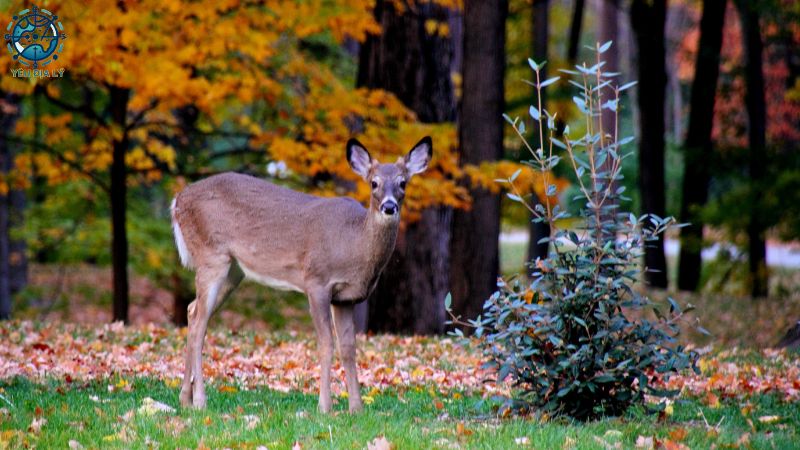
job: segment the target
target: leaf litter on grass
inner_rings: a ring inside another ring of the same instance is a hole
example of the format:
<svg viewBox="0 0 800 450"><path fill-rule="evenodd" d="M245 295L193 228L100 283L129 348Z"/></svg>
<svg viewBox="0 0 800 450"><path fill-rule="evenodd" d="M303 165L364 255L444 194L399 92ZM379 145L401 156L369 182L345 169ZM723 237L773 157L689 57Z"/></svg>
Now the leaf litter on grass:
<svg viewBox="0 0 800 450"><path fill-rule="evenodd" d="M0 380L21 376L38 382L55 378L67 382L109 380L109 392L132 390L135 377L149 377L162 380L169 388L178 388L182 375L186 329L149 324L126 327L119 323L93 327L71 324L45 324L28 321L0 322ZM446 337L436 338L413 336L378 335L358 337L359 380L368 393L366 403L370 403L385 389L390 388L401 392L408 389L428 389L438 410L443 399L435 394L461 396L461 391L485 396L508 393L508 386L487 382L492 374L481 368L481 355ZM204 375L222 393L232 395L239 391L265 386L281 392L296 391L313 394L317 392L319 375L315 342L312 336L291 334L234 332L218 329L209 331L204 352ZM722 352L705 354L699 364L703 372L699 375L688 371L664 381L653 375L654 384L680 391L713 408L724 398L747 398L756 394L774 393L787 402L800 401L800 358L795 354L774 350L751 352L728 350ZM338 396L345 392L343 367L335 361L332 391ZM108 399L97 398L92 400L103 402ZM778 420L770 418L762 422L772 422Z"/></svg>
<svg viewBox="0 0 800 450"><path fill-rule="evenodd" d="M183 371L184 361L185 330L158 326L152 324L126 327L119 323L96 327L68 324L43 326L29 321L0 323L0 339L6 343L0 350L0 380L21 376L36 381L54 377L68 382L110 379L109 392L132 389L129 378L152 377L163 380L168 387L178 388ZM479 355L466 351L448 338L432 339L428 337L381 335L359 338L359 381L374 395L387 388L401 389L433 385L442 390L489 391L496 389L493 384L483 383L489 373L482 369ZM214 330L209 332L204 349L204 374L210 382L223 382L217 389L225 394L262 385L283 392L294 391L316 393L319 377L315 341L309 337L287 338L278 334L256 335ZM333 392L338 395L345 391L343 367L335 361Z"/></svg>

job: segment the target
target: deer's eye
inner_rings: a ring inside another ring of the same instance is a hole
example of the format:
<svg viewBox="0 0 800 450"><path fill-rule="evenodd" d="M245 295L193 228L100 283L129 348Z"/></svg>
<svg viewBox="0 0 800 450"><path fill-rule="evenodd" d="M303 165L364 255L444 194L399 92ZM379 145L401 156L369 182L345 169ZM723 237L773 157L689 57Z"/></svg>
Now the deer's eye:
<svg viewBox="0 0 800 450"><path fill-rule="evenodd" d="M371 184L372 189L376 189L378 187L378 183L376 181L372 181Z"/></svg>
<svg viewBox="0 0 800 450"><path fill-rule="evenodd" d="M399 184L400 187L403 191L406 187L406 181L401 181Z"/></svg>

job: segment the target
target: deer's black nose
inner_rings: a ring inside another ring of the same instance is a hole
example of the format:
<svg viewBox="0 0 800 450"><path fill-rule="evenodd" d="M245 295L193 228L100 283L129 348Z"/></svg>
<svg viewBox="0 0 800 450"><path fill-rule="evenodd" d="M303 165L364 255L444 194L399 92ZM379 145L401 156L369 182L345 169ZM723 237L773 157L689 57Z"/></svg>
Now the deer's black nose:
<svg viewBox="0 0 800 450"><path fill-rule="evenodd" d="M397 214L399 208L396 202L391 200L387 200L381 204L380 210L384 214L391 216Z"/></svg>

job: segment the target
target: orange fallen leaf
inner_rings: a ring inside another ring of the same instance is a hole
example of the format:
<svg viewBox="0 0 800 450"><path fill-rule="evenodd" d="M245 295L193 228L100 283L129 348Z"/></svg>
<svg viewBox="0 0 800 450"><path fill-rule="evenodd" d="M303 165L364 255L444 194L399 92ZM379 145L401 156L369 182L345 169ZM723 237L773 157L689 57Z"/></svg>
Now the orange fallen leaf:
<svg viewBox="0 0 800 450"><path fill-rule="evenodd" d="M691 449L687 446L681 443L672 441L668 439L661 442L661 446L666 450L689 450Z"/></svg>
<svg viewBox="0 0 800 450"><path fill-rule="evenodd" d="M704 399L704 403L711 408L716 409L720 408L721 406L719 398L717 395L711 392L708 392L705 397Z"/></svg>
<svg viewBox="0 0 800 450"><path fill-rule="evenodd" d="M685 440L688 435L688 431L684 428L678 428L669 432L669 438L673 441L679 442Z"/></svg>
<svg viewBox="0 0 800 450"><path fill-rule="evenodd" d="M284 371L285 370L290 370L299 367L299 365L296 361L292 360L288 360L283 366Z"/></svg>
<svg viewBox="0 0 800 450"><path fill-rule="evenodd" d="M456 434L458 435L469 436L473 434L473 431L468 429L464 424L463 422L459 422L456 426Z"/></svg>

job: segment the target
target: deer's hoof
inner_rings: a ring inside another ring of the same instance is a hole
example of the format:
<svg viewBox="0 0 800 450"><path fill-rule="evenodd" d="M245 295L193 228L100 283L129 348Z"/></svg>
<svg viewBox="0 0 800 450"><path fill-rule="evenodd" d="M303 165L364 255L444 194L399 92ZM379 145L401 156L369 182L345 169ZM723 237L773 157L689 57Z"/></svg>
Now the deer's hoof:
<svg viewBox="0 0 800 450"><path fill-rule="evenodd" d="M198 395L196 392L193 396L192 406L196 409L205 409L206 405L206 397L203 393L203 395Z"/></svg>
<svg viewBox="0 0 800 450"><path fill-rule="evenodd" d="M187 407L192 406L193 402L192 395L192 391L190 386L188 389L182 389L180 393L180 403L182 407Z"/></svg>
<svg viewBox="0 0 800 450"><path fill-rule="evenodd" d="M331 412L331 401L325 402L320 401L318 408L321 413L325 413L326 414Z"/></svg>
<svg viewBox="0 0 800 450"><path fill-rule="evenodd" d="M349 412L353 414L359 413L363 411L363 406L360 402L356 404L350 404L349 407Z"/></svg>

